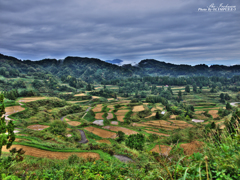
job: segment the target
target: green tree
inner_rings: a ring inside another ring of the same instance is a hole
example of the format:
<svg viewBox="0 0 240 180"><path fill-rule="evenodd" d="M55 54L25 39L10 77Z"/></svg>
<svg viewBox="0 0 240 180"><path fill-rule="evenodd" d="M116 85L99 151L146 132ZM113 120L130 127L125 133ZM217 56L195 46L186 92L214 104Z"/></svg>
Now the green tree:
<svg viewBox="0 0 240 180"><path fill-rule="evenodd" d="M120 143L125 140L125 133L121 131L119 131L117 133L117 137L119 137L115 140Z"/></svg>
<svg viewBox="0 0 240 180"><path fill-rule="evenodd" d="M230 100L232 98L229 96L230 95L226 93L225 96L225 100Z"/></svg>
<svg viewBox="0 0 240 180"><path fill-rule="evenodd" d="M227 110L233 109L232 108L229 102L227 102L226 107Z"/></svg>
<svg viewBox="0 0 240 180"><path fill-rule="evenodd" d="M0 95L0 156L1 158L2 148L5 144L6 145L8 150L10 148L15 139L14 129L14 125L11 119L7 124L6 126L5 116L3 116L5 113L5 107L3 101L4 101L4 97L1 93Z"/></svg>
<svg viewBox="0 0 240 180"><path fill-rule="evenodd" d="M155 117L156 119L160 119L160 116L159 111L157 111Z"/></svg>
<svg viewBox="0 0 240 180"><path fill-rule="evenodd" d="M190 93L190 86L188 84L185 88L185 92Z"/></svg>
<svg viewBox="0 0 240 180"><path fill-rule="evenodd" d="M195 92L197 92L197 87L195 83L193 86L193 92L197 93Z"/></svg>

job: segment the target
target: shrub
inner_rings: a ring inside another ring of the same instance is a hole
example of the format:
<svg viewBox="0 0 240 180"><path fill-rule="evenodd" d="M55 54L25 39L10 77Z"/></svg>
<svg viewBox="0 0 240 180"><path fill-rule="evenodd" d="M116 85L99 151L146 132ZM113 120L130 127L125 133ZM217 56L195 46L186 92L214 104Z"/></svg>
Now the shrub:
<svg viewBox="0 0 240 180"><path fill-rule="evenodd" d="M61 135L65 135L66 133L67 123L64 122L60 120L56 120L52 122L49 129L51 133Z"/></svg>
<svg viewBox="0 0 240 180"><path fill-rule="evenodd" d="M80 160L80 158L75 154L71 154L73 155L69 156L68 161L69 165L75 164L79 162Z"/></svg>
<svg viewBox="0 0 240 180"><path fill-rule="evenodd" d="M145 138L143 134L139 134L139 133L137 134L133 134L128 137L125 141L126 145L127 146L131 148L134 148L138 150L143 150L144 145L145 141Z"/></svg>

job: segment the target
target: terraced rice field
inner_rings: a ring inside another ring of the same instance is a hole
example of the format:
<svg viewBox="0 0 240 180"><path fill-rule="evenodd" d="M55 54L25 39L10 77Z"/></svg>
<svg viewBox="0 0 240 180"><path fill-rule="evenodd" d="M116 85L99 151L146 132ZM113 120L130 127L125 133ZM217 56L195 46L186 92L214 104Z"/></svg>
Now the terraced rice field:
<svg viewBox="0 0 240 180"><path fill-rule="evenodd" d="M103 105L102 104L98 104L95 108L92 109L93 112L101 112Z"/></svg>
<svg viewBox="0 0 240 180"><path fill-rule="evenodd" d="M25 152L24 156L25 155L28 155L36 157L46 158L55 159L69 159L67 158L73 154L76 154L78 157L87 158L91 157L92 158L100 159L100 155L98 153L86 152L78 153L80 152L55 152L38 149L37 148L20 145L13 145L12 144L11 149L14 148L18 149L22 148ZM3 152L9 152L9 149L6 149L6 146L3 146Z"/></svg>
<svg viewBox="0 0 240 180"><path fill-rule="evenodd" d="M143 105L138 105L140 106L134 106L133 110L131 111L135 112L139 112L144 110L144 109Z"/></svg>
<svg viewBox="0 0 240 180"><path fill-rule="evenodd" d="M113 131L121 131L125 133L126 135L137 134L138 132L122 127L112 126L105 126L102 128L107 129Z"/></svg>
<svg viewBox="0 0 240 180"><path fill-rule="evenodd" d="M204 143L202 142L196 141L192 141L194 142L183 144L181 144L180 147L182 147L184 150L184 154L189 155L191 155L195 152L199 152L202 147L203 147Z"/></svg>
<svg viewBox="0 0 240 180"><path fill-rule="evenodd" d="M89 126L90 127L83 128L85 129L90 132L91 132L96 135L97 135L103 138L116 138L116 133L115 133L101 129L95 127Z"/></svg>
<svg viewBox="0 0 240 180"><path fill-rule="evenodd" d="M102 97L96 96L92 96L92 99L98 99Z"/></svg>
<svg viewBox="0 0 240 180"><path fill-rule="evenodd" d="M166 155L168 155L170 152L172 148L172 147L166 145L156 145L151 151L152 152L160 153ZM159 147L159 146L160 146L160 150Z"/></svg>
<svg viewBox="0 0 240 180"><path fill-rule="evenodd" d="M170 136L170 135L158 132L156 132L145 130L147 133L155 134L161 136Z"/></svg>
<svg viewBox="0 0 240 180"><path fill-rule="evenodd" d="M220 116L217 114L218 112L218 110L210 110L208 113L212 115L213 118L216 118Z"/></svg>
<svg viewBox="0 0 240 180"><path fill-rule="evenodd" d="M112 119L113 118L113 114L112 113L108 113L107 119Z"/></svg>
<svg viewBox="0 0 240 180"><path fill-rule="evenodd" d="M103 117L101 117L105 114L103 113L96 113L95 115L95 119L103 119Z"/></svg>
<svg viewBox="0 0 240 180"><path fill-rule="evenodd" d="M176 119L177 115L170 115L170 119Z"/></svg>
<svg viewBox="0 0 240 180"><path fill-rule="evenodd" d="M149 127L144 124L136 123L132 123L132 126L141 127Z"/></svg>
<svg viewBox="0 0 240 180"><path fill-rule="evenodd" d="M38 131L45 129L49 127L49 126L44 125L40 125L36 124L38 125L31 125L26 128L34 130L40 130Z"/></svg>
<svg viewBox="0 0 240 180"><path fill-rule="evenodd" d="M114 125L118 125L118 121L111 121L111 124Z"/></svg>
<svg viewBox="0 0 240 180"><path fill-rule="evenodd" d="M174 120L168 120L174 123L173 124L177 126L182 129L184 128L191 127L195 127L191 124L188 124L188 123L184 121Z"/></svg>
<svg viewBox="0 0 240 180"><path fill-rule="evenodd" d="M25 98L21 98L18 102L24 102L24 103L28 102L35 101L43 99L47 99L47 97L29 97Z"/></svg>
<svg viewBox="0 0 240 180"><path fill-rule="evenodd" d="M126 113L130 111L128 110L118 110L115 114L114 112L115 115L120 116L125 116Z"/></svg>
<svg viewBox="0 0 240 180"><path fill-rule="evenodd" d="M156 116L156 112L153 112L152 114L144 118L149 118L155 116Z"/></svg>
<svg viewBox="0 0 240 180"><path fill-rule="evenodd" d="M107 107L110 109L114 109L114 105L108 105Z"/></svg>
<svg viewBox="0 0 240 180"><path fill-rule="evenodd" d="M152 112L155 111L159 110L162 111L164 109L161 107L155 107L157 108L153 107L151 110Z"/></svg>
<svg viewBox="0 0 240 180"><path fill-rule="evenodd" d="M122 119L126 116L122 116L118 115L117 118L118 121L123 122L124 122L124 119Z"/></svg>
<svg viewBox="0 0 240 180"><path fill-rule="evenodd" d="M189 127L193 127L193 125L189 124L184 121L172 120L168 120L172 122L170 122L163 120L157 120L153 121L150 121L142 123L140 124L150 127L159 128L161 129L170 130L179 129L177 128L183 129Z"/></svg>
<svg viewBox="0 0 240 180"><path fill-rule="evenodd" d="M11 107L6 107L5 110L6 113L3 115L7 116L4 118L7 120L11 120L11 119L7 117L10 115L16 113L20 111L22 111L26 109L20 106L9 106Z"/></svg>
<svg viewBox="0 0 240 180"><path fill-rule="evenodd" d="M78 97L81 96L88 96L84 93L79 93L81 94L75 94L74 96Z"/></svg>
<svg viewBox="0 0 240 180"><path fill-rule="evenodd" d="M72 94L72 92L63 92L65 93L60 93L63 94Z"/></svg>
<svg viewBox="0 0 240 180"><path fill-rule="evenodd" d="M72 121L67 121L68 124L72 126L79 126L81 123L82 122Z"/></svg>

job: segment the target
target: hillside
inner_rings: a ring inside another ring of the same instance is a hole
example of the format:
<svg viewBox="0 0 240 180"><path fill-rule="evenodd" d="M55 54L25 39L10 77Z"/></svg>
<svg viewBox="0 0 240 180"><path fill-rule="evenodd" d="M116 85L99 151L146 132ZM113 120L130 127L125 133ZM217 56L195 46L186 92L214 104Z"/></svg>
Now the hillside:
<svg viewBox="0 0 240 180"><path fill-rule="evenodd" d="M84 81L91 83L96 82L100 82L104 80L109 80L125 78L133 77L156 76L171 76L175 77L182 76L221 76L230 77L240 74L240 65L229 66L217 65L213 65L209 67L206 65L202 64L194 66L186 65L178 65L162 62L156 60L150 59L143 60L134 66L130 65L132 64L120 66L108 63L99 59L94 58L80 57L67 57L63 60L49 59L45 59L37 61L24 60L20 60L14 57L11 57L0 54L0 75L8 77L13 77L18 75L22 73L29 74L29 75L34 74L38 76L43 76L43 74L51 74L59 77L64 76L70 75L77 78L80 78Z"/></svg>

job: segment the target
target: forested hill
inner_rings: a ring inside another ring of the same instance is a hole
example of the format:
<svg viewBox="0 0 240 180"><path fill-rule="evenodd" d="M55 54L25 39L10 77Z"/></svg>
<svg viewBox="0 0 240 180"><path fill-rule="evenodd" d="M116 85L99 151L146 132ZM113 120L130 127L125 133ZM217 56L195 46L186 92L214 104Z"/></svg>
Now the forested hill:
<svg viewBox="0 0 240 180"><path fill-rule="evenodd" d="M130 64L120 66L108 63L99 59L94 58L80 57L67 57L63 60L49 59L44 59L39 61L23 60L23 61L13 57L0 54L0 75L7 77L15 77L21 74L26 74L36 76L43 76L47 74L51 74L55 75L59 77L66 76L70 75L75 77L91 83L95 81L99 82L103 80L109 80L113 79L126 78L135 76L139 77L150 76L160 76L164 75L177 77L178 76L194 76L198 75L209 76L220 76L231 77L234 75L240 75L240 65L229 66L217 65L213 65L209 67L204 64L194 66L186 65L177 65L169 63L161 62L153 59L149 59L143 60L134 66Z"/></svg>

